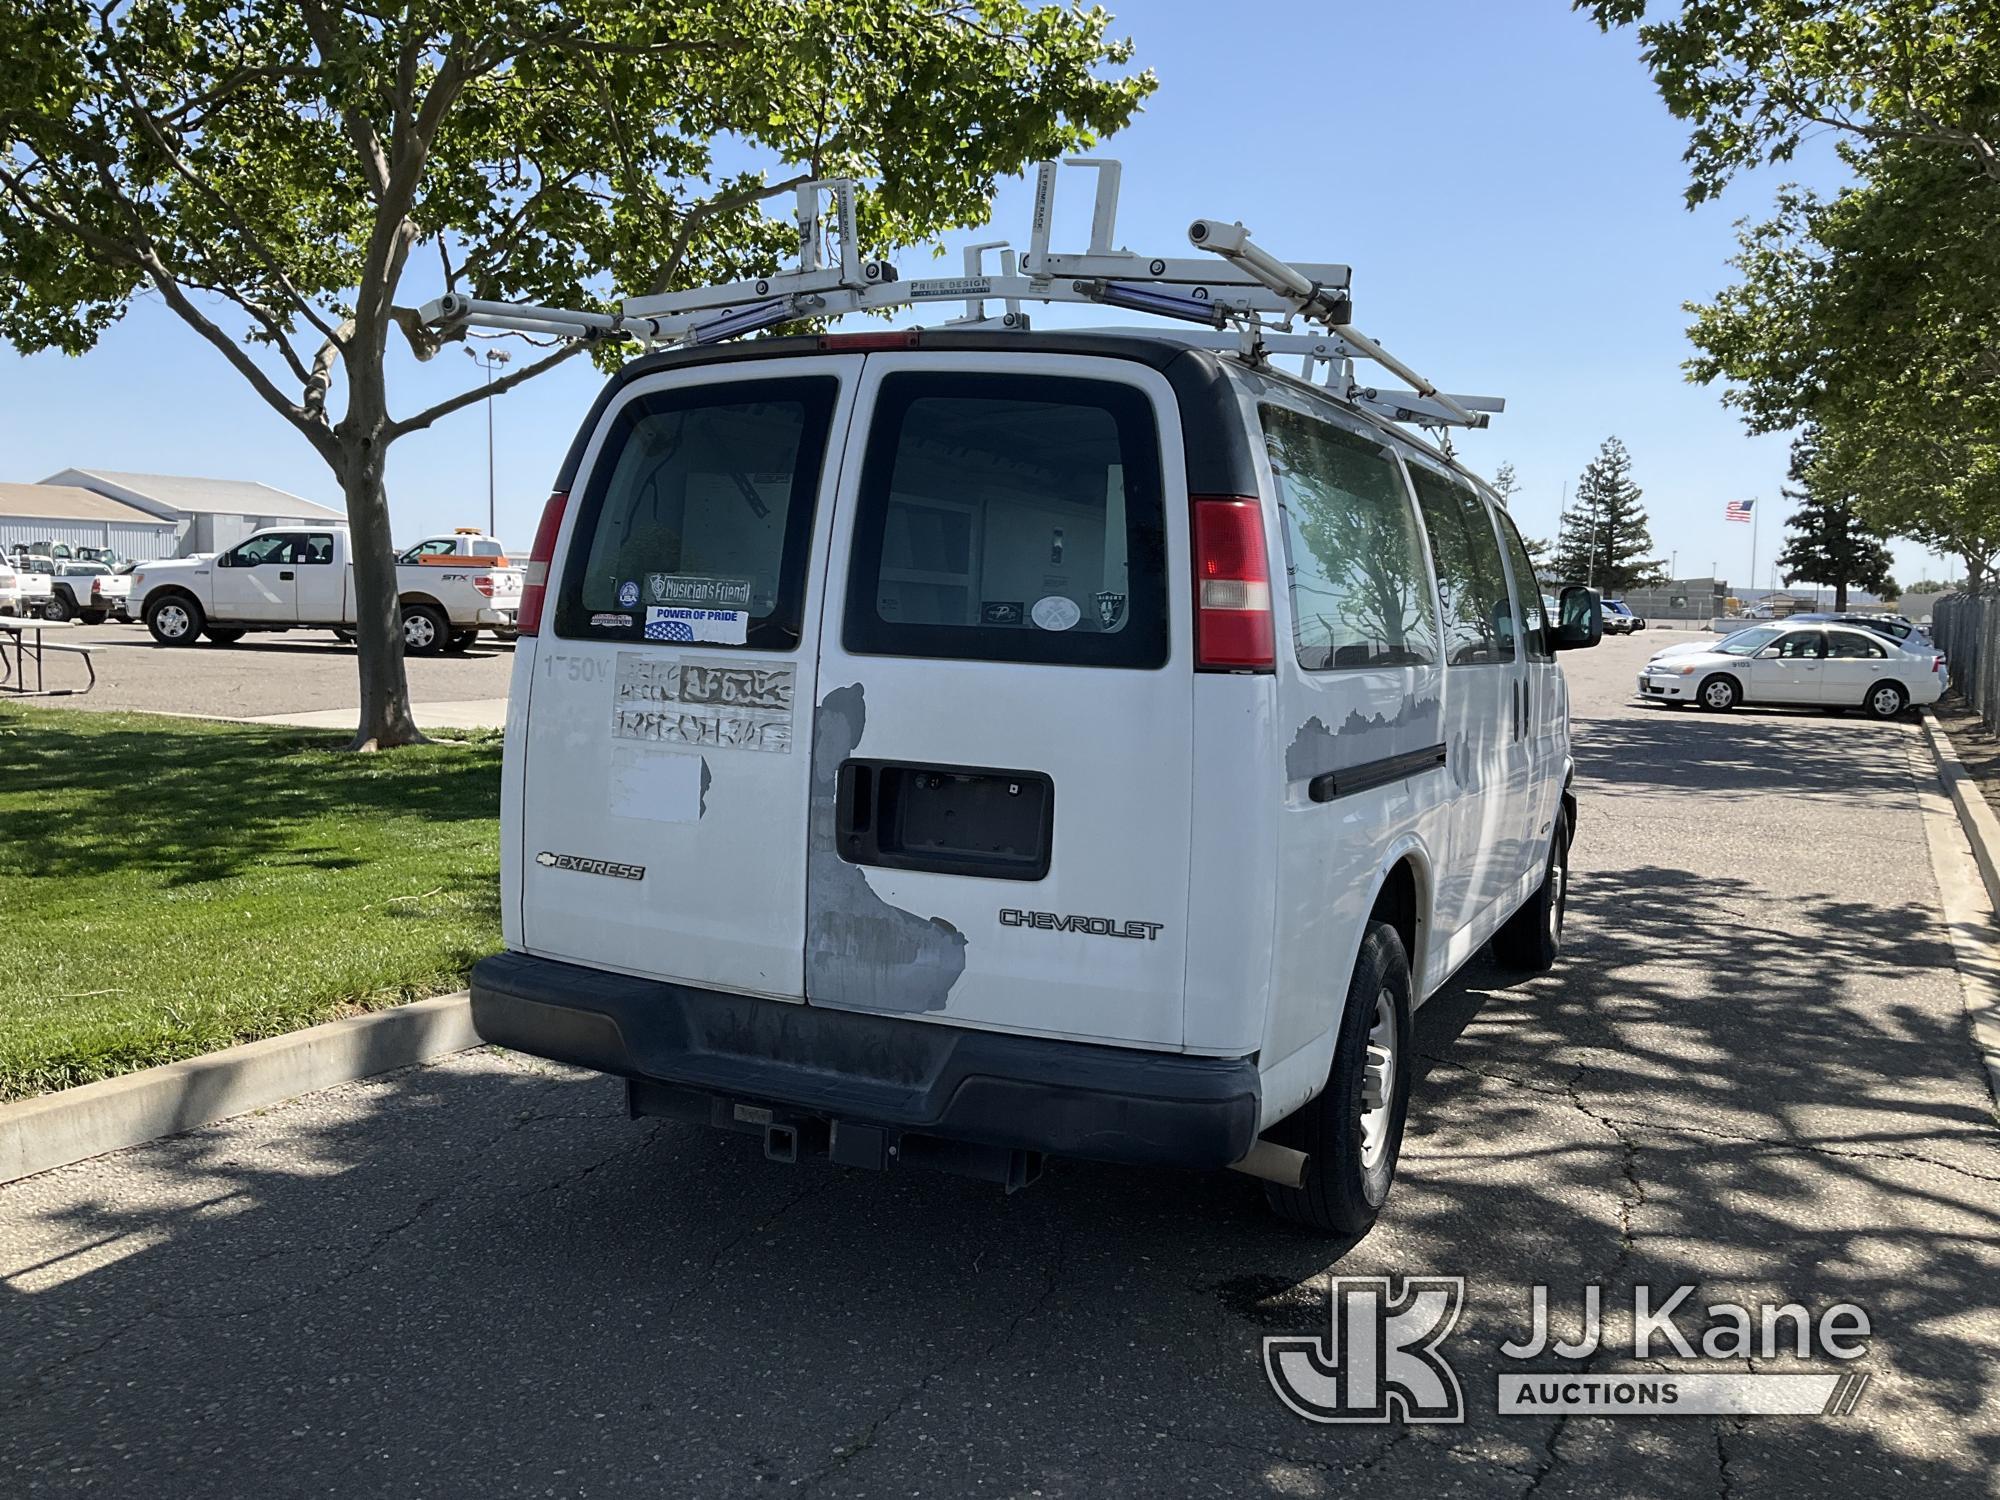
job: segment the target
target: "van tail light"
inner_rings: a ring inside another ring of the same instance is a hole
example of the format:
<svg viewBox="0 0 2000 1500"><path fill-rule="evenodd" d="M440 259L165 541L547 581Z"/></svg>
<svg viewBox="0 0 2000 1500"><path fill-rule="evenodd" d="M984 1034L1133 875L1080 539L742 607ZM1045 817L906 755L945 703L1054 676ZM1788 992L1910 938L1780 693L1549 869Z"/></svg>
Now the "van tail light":
<svg viewBox="0 0 2000 1500"><path fill-rule="evenodd" d="M563 521L568 497L566 492L556 490L549 498L543 510L526 568L516 621L517 633L523 636L537 636L543 611L550 562Z"/></svg>
<svg viewBox="0 0 2000 1500"><path fill-rule="evenodd" d="M1196 604L1196 657L1198 670L1272 672L1275 668L1274 622L1261 505L1253 498L1196 496L1192 501Z"/></svg>
<svg viewBox="0 0 2000 1500"><path fill-rule="evenodd" d="M491 575L480 574L473 577L471 581L476 591L486 598L491 598L494 593L494 580Z"/></svg>

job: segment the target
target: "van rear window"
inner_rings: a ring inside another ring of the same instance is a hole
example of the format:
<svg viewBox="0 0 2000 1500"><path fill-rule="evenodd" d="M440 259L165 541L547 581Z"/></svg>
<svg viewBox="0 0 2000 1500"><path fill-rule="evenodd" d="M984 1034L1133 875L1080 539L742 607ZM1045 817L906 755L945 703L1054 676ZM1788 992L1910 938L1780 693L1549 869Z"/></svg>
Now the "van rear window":
<svg viewBox="0 0 2000 1500"><path fill-rule="evenodd" d="M1162 667L1169 653L1164 522L1158 429L1149 397L1134 387L1113 382L1016 374L905 372L883 380L866 451L844 619L844 645L855 653L1138 668Z"/></svg>
<svg viewBox="0 0 2000 1500"><path fill-rule="evenodd" d="M705 385L638 396L618 409L585 489L558 597L556 629L559 636L789 650L799 644L814 508L839 383L830 376Z"/></svg>

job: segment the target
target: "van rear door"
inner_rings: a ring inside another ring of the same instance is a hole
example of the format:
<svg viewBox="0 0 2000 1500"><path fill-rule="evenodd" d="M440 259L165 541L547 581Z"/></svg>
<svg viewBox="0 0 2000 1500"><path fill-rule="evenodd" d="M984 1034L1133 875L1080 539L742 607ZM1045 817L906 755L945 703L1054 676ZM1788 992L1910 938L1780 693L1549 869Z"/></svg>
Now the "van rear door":
<svg viewBox="0 0 2000 1500"><path fill-rule="evenodd" d="M509 749L523 747L522 944L528 952L649 977L794 1001L802 999L810 722L831 501L862 356L837 355L697 366L635 378L602 413L578 471L548 578L549 606L514 695L530 695Z"/></svg>
<svg viewBox="0 0 2000 1500"><path fill-rule="evenodd" d="M871 353L836 513L812 746L812 831L807 884L805 980L809 1003L1055 1036L1175 1048L1182 1042L1190 833L1192 683L1186 486L1178 409L1166 380L1135 362L1063 354Z"/></svg>

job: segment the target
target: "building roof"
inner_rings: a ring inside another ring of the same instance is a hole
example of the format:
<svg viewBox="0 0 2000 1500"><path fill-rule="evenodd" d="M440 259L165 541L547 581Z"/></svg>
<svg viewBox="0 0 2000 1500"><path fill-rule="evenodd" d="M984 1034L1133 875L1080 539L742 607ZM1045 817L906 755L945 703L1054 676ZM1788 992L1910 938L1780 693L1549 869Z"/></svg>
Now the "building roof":
<svg viewBox="0 0 2000 1500"><path fill-rule="evenodd" d="M229 514L290 519L345 522L344 513L259 482L71 468L50 477L43 483L82 486L144 508L158 507L179 514Z"/></svg>
<svg viewBox="0 0 2000 1500"><path fill-rule="evenodd" d="M0 516L39 520L81 520L135 524L171 528L172 522L134 506L78 486L52 483L32 484L0 482Z"/></svg>

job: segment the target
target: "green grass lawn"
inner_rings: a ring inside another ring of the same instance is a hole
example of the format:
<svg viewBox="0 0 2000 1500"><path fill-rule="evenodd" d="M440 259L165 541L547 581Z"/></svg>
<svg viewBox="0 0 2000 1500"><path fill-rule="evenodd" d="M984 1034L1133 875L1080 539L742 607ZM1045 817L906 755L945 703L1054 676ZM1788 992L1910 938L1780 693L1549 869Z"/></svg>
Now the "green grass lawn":
<svg viewBox="0 0 2000 1500"><path fill-rule="evenodd" d="M473 960L499 948L497 873L500 735L474 733L447 743L360 757L339 752L346 735L167 718L0 706L0 1100L54 1089L458 987Z"/></svg>

